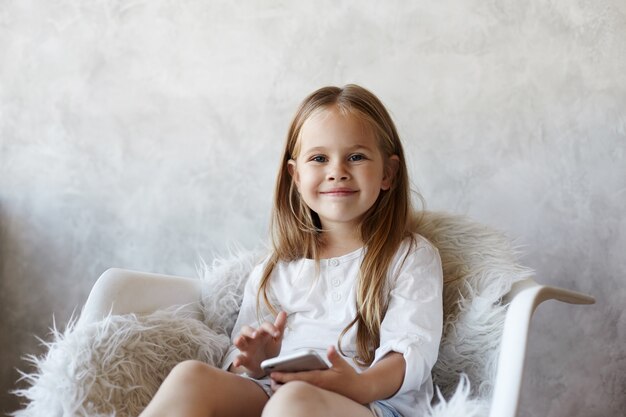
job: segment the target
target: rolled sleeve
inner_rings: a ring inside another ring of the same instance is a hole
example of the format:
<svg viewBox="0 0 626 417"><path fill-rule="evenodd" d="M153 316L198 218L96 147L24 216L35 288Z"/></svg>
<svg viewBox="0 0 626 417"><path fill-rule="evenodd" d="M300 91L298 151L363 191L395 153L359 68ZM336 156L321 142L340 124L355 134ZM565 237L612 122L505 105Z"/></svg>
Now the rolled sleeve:
<svg viewBox="0 0 626 417"><path fill-rule="evenodd" d="M440 257L436 248L419 235L416 239L417 244L404 251L400 251L401 256L397 261L397 267L390 279L390 297L387 312L381 324L381 343L375 354L373 366L391 351L403 354L406 365L403 383L395 396L406 394L416 394L423 390L423 385L427 383L431 385L426 391L432 392L431 371L437 359L443 324L443 303L442 299L443 277Z"/></svg>

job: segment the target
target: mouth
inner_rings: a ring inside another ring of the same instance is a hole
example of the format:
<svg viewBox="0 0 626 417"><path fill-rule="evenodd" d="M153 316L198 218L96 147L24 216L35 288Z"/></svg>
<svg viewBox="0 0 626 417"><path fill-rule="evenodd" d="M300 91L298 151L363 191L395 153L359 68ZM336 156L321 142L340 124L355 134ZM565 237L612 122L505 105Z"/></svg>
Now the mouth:
<svg viewBox="0 0 626 417"><path fill-rule="evenodd" d="M336 188L338 189L334 189L320 192L321 195L328 196L341 197L350 196L358 192L356 190L345 188Z"/></svg>

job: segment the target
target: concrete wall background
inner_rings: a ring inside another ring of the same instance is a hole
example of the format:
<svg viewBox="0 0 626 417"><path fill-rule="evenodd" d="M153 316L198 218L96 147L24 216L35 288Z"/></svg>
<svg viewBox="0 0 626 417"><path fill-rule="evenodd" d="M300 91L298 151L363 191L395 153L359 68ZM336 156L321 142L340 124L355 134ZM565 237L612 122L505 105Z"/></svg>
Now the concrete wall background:
<svg viewBox="0 0 626 417"><path fill-rule="evenodd" d="M429 209L459 212L506 231L525 247L524 263L536 269L540 281L594 294L599 303L589 308L550 303L540 308L532 328L520 416L620 416L626 404L626 330L624 313L626 256L626 5L622 0L486 1L321 1L311 2L147 1L0 1L0 409L7 412L19 406L6 392L15 386L21 355L42 352L34 335L45 337L54 315L60 328L83 302L99 273L112 266L193 276L199 255L209 259L234 242L253 247L265 237L275 171L287 126L299 100L322 85L356 82L376 92L392 112L404 141L415 183L425 197Z"/></svg>

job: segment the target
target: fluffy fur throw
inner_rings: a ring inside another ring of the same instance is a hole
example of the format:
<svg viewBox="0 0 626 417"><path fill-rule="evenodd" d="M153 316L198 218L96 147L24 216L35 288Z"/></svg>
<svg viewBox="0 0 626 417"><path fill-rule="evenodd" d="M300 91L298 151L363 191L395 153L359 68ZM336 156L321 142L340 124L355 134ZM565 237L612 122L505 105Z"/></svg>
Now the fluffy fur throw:
<svg viewBox="0 0 626 417"><path fill-rule="evenodd" d="M32 385L27 389L14 392L28 399L27 407L14 415L23 417L118 416L137 416L149 401L173 366L186 359L195 359L217 365L229 344L229 339L226 335L217 333L199 321L189 317L177 309L167 309L146 316L126 315L110 315L99 322L78 325L72 321L62 334L54 328L51 342L45 344L48 348L48 354L41 358L30 356L29 360L36 366L37 372L23 376Z"/></svg>
<svg viewBox="0 0 626 417"><path fill-rule="evenodd" d="M236 319L246 278L259 257L252 252L241 252L202 267L200 273L203 283L202 306L204 323L173 309L160 311L145 316L125 315L108 317L99 322L83 325L69 324L63 333L53 329L51 342L45 343L48 351L44 357L28 357L35 367L35 372L22 376L31 386L14 392L27 400L26 408L15 413L16 417L136 416L145 406L171 368L178 362L188 359L196 359L218 365L228 345L228 337ZM515 260L515 252L508 240L499 233L462 217L426 212L420 223L419 232L439 248L443 264L445 285L444 296L445 324L439 359L433 371L438 397L427 413L431 417L486 416L493 387L499 345L506 307L499 302L515 282L531 275L531 271L518 265Z"/></svg>

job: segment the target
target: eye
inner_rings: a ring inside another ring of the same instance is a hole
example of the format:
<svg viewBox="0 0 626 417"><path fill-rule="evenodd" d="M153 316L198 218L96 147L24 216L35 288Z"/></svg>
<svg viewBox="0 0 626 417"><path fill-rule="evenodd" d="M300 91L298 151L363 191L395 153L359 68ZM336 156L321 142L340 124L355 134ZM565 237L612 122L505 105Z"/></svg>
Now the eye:
<svg viewBox="0 0 626 417"><path fill-rule="evenodd" d="M348 160L352 162L358 162L366 159L364 155L360 154L354 154L349 156Z"/></svg>
<svg viewBox="0 0 626 417"><path fill-rule="evenodd" d="M326 162L327 160L325 156L321 155L316 155L312 157L311 156L310 161L320 163Z"/></svg>

